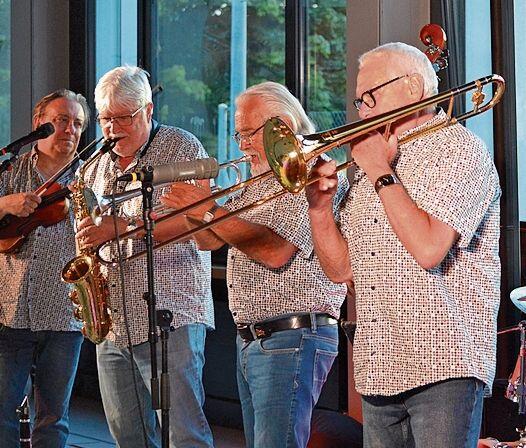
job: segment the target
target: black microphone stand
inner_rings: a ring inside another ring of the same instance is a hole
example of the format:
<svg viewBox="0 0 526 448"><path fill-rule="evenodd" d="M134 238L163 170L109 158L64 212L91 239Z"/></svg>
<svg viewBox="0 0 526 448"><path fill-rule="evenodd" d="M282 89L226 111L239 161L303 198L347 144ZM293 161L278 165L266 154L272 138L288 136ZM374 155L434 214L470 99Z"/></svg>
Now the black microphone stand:
<svg viewBox="0 0 526 448"><path fill-rule="evenodd" d="M147 290L142 297L148 302L149 337L151 360L151 384L152 406L154 410L161 409L161 448L169 448L169 435L170 385L168 367L168 342L169 332L172 328L171 323L173 316L170 310L156 310L156 301L154 280L153 235L154 222L151 218L153 207L153 194L154 188L151 180L143 180L141 189L143 197L143 217L145 233L144 240L146 245L147 265ZM162 352L162 366L160 388L157 372L157 326L158 322L161 330ZM151 166L145 169L152 171Z"/></svg>

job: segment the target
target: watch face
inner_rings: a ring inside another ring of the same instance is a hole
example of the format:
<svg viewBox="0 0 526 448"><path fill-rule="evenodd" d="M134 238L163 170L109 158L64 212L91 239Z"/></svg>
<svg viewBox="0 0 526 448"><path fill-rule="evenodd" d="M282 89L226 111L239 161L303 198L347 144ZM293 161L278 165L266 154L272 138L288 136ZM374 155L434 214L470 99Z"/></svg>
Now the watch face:
<svg viewBox="0 0 526 448"><path fill-rule="evenodd" d="M375 191L378 192L381 188L398 183L400 183L400 182L396 176L391 174L381 175L376 181L375 184Z"/></svg>

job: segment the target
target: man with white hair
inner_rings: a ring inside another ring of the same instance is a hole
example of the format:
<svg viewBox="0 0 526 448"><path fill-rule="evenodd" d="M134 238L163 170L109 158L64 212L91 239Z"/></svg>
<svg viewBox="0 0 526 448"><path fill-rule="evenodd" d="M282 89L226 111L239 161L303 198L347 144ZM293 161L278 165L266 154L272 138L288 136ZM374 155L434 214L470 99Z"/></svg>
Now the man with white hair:
<svg viewBox="0 0 526 448"><path fill-rule="evenodd" d="M314 253L310 234L305 194L287 194L195 235L200 248L216 249L226 244L230 245L227 262L227 281L230 309L238 330L237 345L237 377L247 447L268 448L305 447L309 439L311 414L338 351L337 317L346 293L346 286L333 284L324 274ZM296 133L306 134L314 132L314 128L298 100L282 85L272 82L265 82L247 89L236 100L234 140L238 143L242 152L250 156L251 175L257 175L269 169L263 145L263 126L269 118L279 116ZM251 184L238 197L232 198L222 208L214 203L207 203L191 212L192 220L208 221L283 189L273 175L268 180ZM207 192L188 184L174 184L163 200L167 205L179 207L205 197ZM333 204L336 209L345 191L346 181L342 177L341 189Z"/></svg>
<svg viewBox="0 0 526 448"><path fill-rule="evenodd" d="M483 142L459 123L432 133L421 132L445 119L444 111L422 110L392 124L388 139L376 130L359 139L352 147L352 154L358 166L339 226L332 218L330 201L337 185L333 164L319 164L316 171L328 177L308 188L309 212L315 248L325 272L334 282L355 283L357 328L353 345L356 389L363 395L364 438L366 447L476 447L481 422L483 391L491 389L495 371L496 321L499 302L500 263L498 254L500 189L496 169ZM377 48L360 57L355 102L362 120L420 101L436 92L436 77L426 56L415 48L401 43L390 43Z"/></svg>
<svg viewBox="0 0 526 448"><path fill-rule="evenodd" d="M170 447L213 447L212 434L203 412L204 394L202 379L206 330L214 327L211 288L211 270L210 253L199 251L193 240L167 246L154 253L157 309L168 309L173 313L175 330L170 334L168 348L168 367L170 378ZM96 347L100 387L106 417L112 434L118 446L128 448L158 445L155 414L153 410L150 389L151 374L147 308L143 295L147 290L146 266L143 259L124 263L125 291L121 290L118 268L107 267L113 325L107 339ZM95 102L99 114L97 119L105 137L121 137L114 149L103 156L86 171L85 184L98 194L107 195L112 191L116 177L145 167L207 157L205 150L195 136L184 130L159 124L152 119L153 108L151 88L145 71L137 67L125 66L112 69L100 79L95 90ZM112 216L105 216L100 226L95 226L90 216L80 223L77 238L84 247L94 247L115 237ZM120 234L137 226L142 215L142 197L117 205L117 224ZM154 238L161 241L166 230L175 231L184 229L184 220L175 218L155 227ZM144 242L138 237L122 242L122 253L126 256L144 249ZM116 192L140 187L140 182L117 183ZM115 251L110 246L105 251L104 257L115 257ZM132 367L138 380L135 387L131 371ZM156 202L160 193L156 191L153 196Z"/></svg>

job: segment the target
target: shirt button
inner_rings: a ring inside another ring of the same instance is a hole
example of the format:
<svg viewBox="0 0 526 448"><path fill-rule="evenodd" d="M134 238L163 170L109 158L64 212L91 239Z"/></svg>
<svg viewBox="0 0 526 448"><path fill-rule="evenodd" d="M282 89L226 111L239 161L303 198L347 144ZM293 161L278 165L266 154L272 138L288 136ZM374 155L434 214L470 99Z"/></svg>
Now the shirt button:
<svg viewBox="0 0 526 448"><path fill-rule="evenodd" d="M229 283L228 288L232 288L232 286L234 285L230 284Z"/></svg>
<svg viewBox="0 0 526 448"><path fill-rule="evenodd" d="M373 256L375 256L375 252L371 252L371 256L375 257Z"/></svg>
<svg viewBox="0 0 526 448"><path fill-rule="evenodd" d="M378 219L376 218L374 218L374 223L378 223Z"/></svg>
<svg viewBox="0 0 526 448"><path fill-rule="evenodd" d="M233 255L230 257L232 261L233 259L234 261L235 256Z"/></svg>
<svg viewBox="0 0 526 448"><path fill-rule="evenodd" d="M375 286L371 286L371 290L375 290Z"/></svg>

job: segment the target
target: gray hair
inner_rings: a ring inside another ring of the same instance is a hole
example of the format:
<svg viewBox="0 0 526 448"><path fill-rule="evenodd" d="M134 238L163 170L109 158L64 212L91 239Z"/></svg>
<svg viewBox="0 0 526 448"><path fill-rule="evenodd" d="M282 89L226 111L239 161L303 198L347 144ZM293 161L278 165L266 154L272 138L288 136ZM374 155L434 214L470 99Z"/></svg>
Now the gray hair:
<svg viewBox="0 0 526 448"><path fill-rule="evenodd" d="M33 121L35 122L43 116L48 105L53 101L57 99L64 98L68 100L75 101L82 107L84 114L84 119L82 131L86 129L89 123L90 114L90 110L85 97L70 90L63 88L64 89L59 89L43 97L33 108Z"/></svg>
<svg viewBox="0 0 526 448"><path fill-rule="evenodd" d="M271 113L281 117L286 116L290 118L292 125L292 131L297 134L309 134L315 132L315 127L313 123L309 118L298 99L292 95L288 89L279 83L267 81L248 88L236 98L236 105L242 100L249 96L256 96L262 99L268 106Z"/></svg>
<svg viewBox="0 0 526 448"><path fill-rule="evenodd" d="M113 69L109 71L100 78L95 89L95 102L97 110L102 111L115 106L131 110L135 110L152 102L152 96L151 87L148 80L149 74L141 68L134 66L125 65Z"/></svg>
<svg viewBox="0 0 526 448"><path fill-rule="evenodd" d="M408 68L408 75L415 74L419 74L422 76L424 85L424 96L428 97L438 93L438 79L431 63L425 54L417 48L407 44L399 42L392 42L377 47L363 54L359 59L359 69L361 69L367 59L373 56L392 56L399 59L403 59L404 63Z"/></svg>

